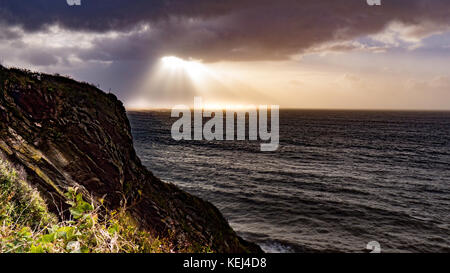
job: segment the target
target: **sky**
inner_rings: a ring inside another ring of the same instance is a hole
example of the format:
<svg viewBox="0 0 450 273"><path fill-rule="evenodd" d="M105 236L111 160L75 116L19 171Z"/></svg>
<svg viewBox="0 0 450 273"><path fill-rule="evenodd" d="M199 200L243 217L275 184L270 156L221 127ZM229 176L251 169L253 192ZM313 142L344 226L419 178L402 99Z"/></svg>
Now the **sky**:
<svg viewBox="0 0 450 273"><path fill-rule="evenodd" d="M381 0L381 6L369 6L366 0L155 0L81 0L80 6L69 6L66 0L0 0L0 64L49 73L57 73L98 85L102 90L116 94L129 109L163 108L181 104L192 105L194 96L201 96L206 103L217 106L229 104L238 105L276 104L286 108L450 110L450 0Z"/></svg>

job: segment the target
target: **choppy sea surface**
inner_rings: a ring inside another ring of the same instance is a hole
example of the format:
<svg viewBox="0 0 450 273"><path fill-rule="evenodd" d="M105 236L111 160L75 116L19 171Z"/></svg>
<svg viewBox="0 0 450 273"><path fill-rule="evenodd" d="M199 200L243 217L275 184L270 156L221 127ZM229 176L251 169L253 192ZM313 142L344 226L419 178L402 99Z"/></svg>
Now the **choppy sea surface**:
<svg viewBox="0 0 450 273"><path fill-rule="evenodd" d="M382 252L450 252L450 112L340 111L280 110L280 149L275 152L260 152L260 142L248 141L176 141L171 138L171 126L176 119L170 117L170 111L129 112L135 147L144 165L162 180L173 183L185 190L209 201L217 206L240 236L259 244L267 252L364 252L368 241L380 242Z"/></svg>

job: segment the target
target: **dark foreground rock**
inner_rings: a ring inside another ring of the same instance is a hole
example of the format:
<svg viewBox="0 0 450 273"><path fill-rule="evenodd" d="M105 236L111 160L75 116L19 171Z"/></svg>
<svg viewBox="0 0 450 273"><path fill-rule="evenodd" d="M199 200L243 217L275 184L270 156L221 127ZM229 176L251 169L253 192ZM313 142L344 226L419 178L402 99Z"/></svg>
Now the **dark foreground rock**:
<svg viewBox="0 0 450 273"><path fill-rule="evenodd" d="M212 204L178 189L175 185L162 182L142 165L134 150L130 131L130 127L123 104L113 94L106 94L88 83L80 83L64 77L32 73L16 69L7 69L0 66L0 150L10 161L23 167L26 172L28 182L39 189L51 209L56 212L63 211L66 207L64 194L68 187L77 187L94 202L102 202L109 209L114 209L126 203L131 215L141 227L160 237L169 238L180 248L189 247L208 247L215 252L261 252L257 245L247 242L238 237L218 210Z"/></svg>

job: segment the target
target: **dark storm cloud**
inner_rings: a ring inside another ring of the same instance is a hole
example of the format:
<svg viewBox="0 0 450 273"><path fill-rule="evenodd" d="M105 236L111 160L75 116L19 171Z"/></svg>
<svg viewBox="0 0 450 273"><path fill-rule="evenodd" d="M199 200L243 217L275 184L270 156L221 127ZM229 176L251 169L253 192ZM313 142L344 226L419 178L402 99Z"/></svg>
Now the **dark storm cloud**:
<svg viewBox="0 0 450 273"><path fill-rule="evenodd" d="M12 25L19 25L30 31L38 30L48 25L57 24L70 29L96 31L119 30L129 28L144 22L153 22L166 19L172 16L203 17L212 16L229 12L234 8L238 6L243 6L238 1L216 0L194 0L196 1L183 0L81 0L81 6L69 6L65 0L0 0L0 20Z"/></svg>
<svg viewBox="0 0 450 273"><path fill-rule="evenodd" d="M293 54L299 53L323 43L348 40L382 31L388 24L395 21L412 26L419 26L425 22L434 28L423 29L421 34L425 35L429 31L435 31L436 29L448 27L450 22L450 1L428 0L424 1L416 0L400 1L402 0L383 1L383 7L370 7L363 1L263 1L258 1L258 6L251 8L238 9L223 17L207 21L203 24L190 29L186 23L180 30L171 26L170 31L180 34L169 45L175 53L181 52L185 55L202 57L208 59L248 60L257 59L283 59ZM198 32L191 40L189 35L181 35L193 30Z"/></svg>
<svg viewBox="0 0 450 273"><path fill-rule="evenodd" d="M285 59L294 54L301 53L311 48L325 43L343 41L380 32L390 23L395 21L412 26L418 26L426 22L429 28L422 28L417 31L422 35L448 27L450 20L450 0L398 0L382 1L382 7L368 6L365 0L306 0L302 1L288 0L170 0L166 1L136 0L132 1L114 0L82 0L82 5L78 7L69 7L64 0L40 0L26 1L0 0L0 19L4 24L21 27L28 32L42 30L47 26L57 24L66 29L100 33L112 30L125 32L130 31L130 35L119 39L107 38L95 40L93 49L79 52L80 58L85 59L112 60L130 60L170 54L201 59L206 61L229 60L268 60ZM132 33L132 30L144 23L150 26L150 31Z"/></svg>

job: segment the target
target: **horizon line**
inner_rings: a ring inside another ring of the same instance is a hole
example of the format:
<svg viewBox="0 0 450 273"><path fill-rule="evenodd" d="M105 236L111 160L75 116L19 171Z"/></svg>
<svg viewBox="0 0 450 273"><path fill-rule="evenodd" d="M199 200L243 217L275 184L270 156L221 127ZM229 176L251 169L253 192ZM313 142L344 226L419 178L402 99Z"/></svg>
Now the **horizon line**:
<svg viewBox="0 0 450 273"><path fill-rule="evenodd" d="M450 112L450 109L417 109L385 108L387 109L379 108L313 108L291 107L280 107L279 110L293 110L316 111L368 111L379 112L383 111L390 112ZM131 108L125 107L126 112L137 112L160 111L171 111L173 108L161 107L139 108ZM213 111L216 110L227 110L224 108L219 109L209 109ZM241 111L246 109L230 109L236 111ZM190 111L194 109L194 107L189 107Z"/></svg>

